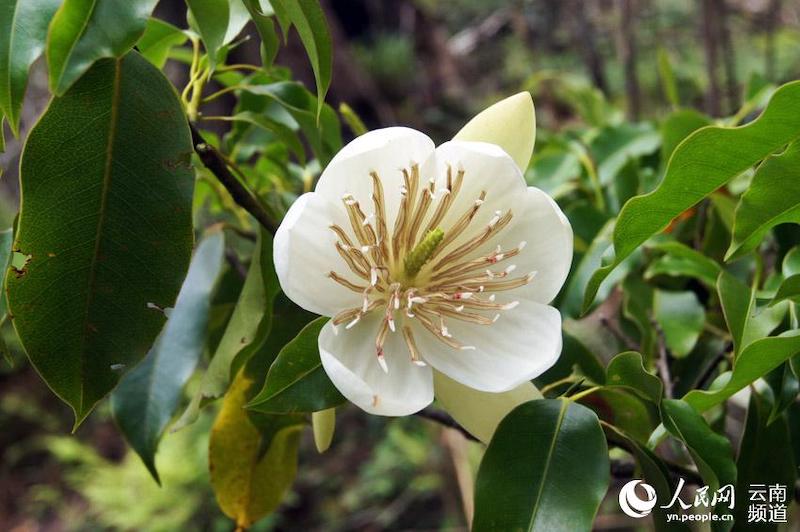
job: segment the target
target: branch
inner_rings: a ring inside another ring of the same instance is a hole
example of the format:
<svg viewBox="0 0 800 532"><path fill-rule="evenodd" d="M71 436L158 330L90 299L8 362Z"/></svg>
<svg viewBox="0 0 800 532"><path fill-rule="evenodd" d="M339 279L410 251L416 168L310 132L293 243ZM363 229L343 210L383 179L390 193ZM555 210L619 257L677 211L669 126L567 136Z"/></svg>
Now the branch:
<svg viewBox="0 0 800 532"><path fill-rule="evenodd" d="M657 334L658 343L658 357L656 361L656 368L664 385L664 396L669 399L673 398L673 384L669 367L669 361L670 357L666 347L666 339L663 330L655 319L651 315L650 321Z"/></svg>
<svg viewBox="0 0 800 532"><path fill-rule="evenodd" d="M190 127L194 149L207 169L214 175L230 194L236 203L250 214L269 232L274 235L277 229L277 225L270 217L257 198L230 172L223 156L212 146L206 142L194 124L190 123Z"/></svg>
<svg viewBox="0 0 800 532"><path fill-rule="evenodd" d="M430 407L428 407L416 413L415 415L435 422L446 427L457 430L469 440L474 441L480 441L470 433L450 416L450 415L443 411Z"/></svg>

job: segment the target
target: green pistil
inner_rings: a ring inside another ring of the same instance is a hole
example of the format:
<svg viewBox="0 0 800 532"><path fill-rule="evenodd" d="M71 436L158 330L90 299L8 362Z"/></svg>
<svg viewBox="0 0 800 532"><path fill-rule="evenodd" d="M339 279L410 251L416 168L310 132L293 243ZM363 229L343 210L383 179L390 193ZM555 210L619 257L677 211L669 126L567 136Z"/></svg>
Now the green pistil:
<svg viewBox="0 0 800 532"><path fill-rule="evenodd" d="M439 227L428 232L427 234L404 259L404 272L407 280L413 280L425 264L429 261L433 254L444 238L444 231Z"/></svg>

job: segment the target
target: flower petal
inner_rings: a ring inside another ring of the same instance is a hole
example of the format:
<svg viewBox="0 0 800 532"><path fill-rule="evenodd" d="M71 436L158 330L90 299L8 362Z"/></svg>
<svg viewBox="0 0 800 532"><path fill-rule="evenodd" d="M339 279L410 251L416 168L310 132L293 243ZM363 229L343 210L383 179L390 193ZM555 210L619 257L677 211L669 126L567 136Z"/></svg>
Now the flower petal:
<svg viewBox="0 0 800 532"><path fill-rule="evenodd" d="M332 316L343 309L361 306L361 295L342 286L328 277L328 273L333 270L354 282L359 281L350 273L346 264L335 249L336 235L329 227L333 222L345 228L350 226L343 210L328 202L325 197L315 193L306 193L297 199L290 208L276 233L274 240L274 262L280 285L289 298L304 309L325 316Z"/></svg>
<svg viewBox="0 0 800 532"><path fill-rule="evenodd" d="M570 223L557 204L544 191L530 186L524 196L524 201L518 209L519 213L504 232L502 239L505 245L516 246L523 241L527 244L517 257L508 260L517 266L516 271L520 275L537 272L531 283L519 290L528 298L541 303L549 303L558 293L567 278L571 265L573 253L573 233Z"/></svg>
<svg viewBox="0 0 800 532"><path fill-rule="evenodd" d="M495 216L497 211L504 213L514 207L524 193L527 186L523 176L515 162L503 149L496 145L482 142L472 142L455 140L444 143L436 149L436 162L438 166L437 190L445 186L448 166L452 167L454 175L460 169L464 169L463 184L448 212L440 225L446 234L458 219L473 206L483 191L487 193L468 229L450 245L455 247L469 238L476 235Z"/></svg>
<svg viewBox="0 0 800 532"><path fill-rule="evenodd" d="M380 313L370 313L349 330L340 326L337 335L329 321L319 335L319 347L322 364L331 381L347 399L369 413L388 416L400 416L413 414L430 404L433 399L433 380L431 367L420 367L413 364L400 332L389 333L384 345L385 359L388 366L388 373L382 370L376 357L375 340L382 317Z"/></svg>
<svg viewBox="0 0 800 532"><path fill-rule="evenodd" d="M417 341L423 358L436 369L452 379L477 390L489 392L505 392L540 375L554 364L560 353L562 345L561 314L554 308L537 302L522 300L516 308L504 311L495 324L480 326L453 319L447 321L448 329L454 339L476 349L466 350L457 350L444 345L429 334L418 336Z"/></svg>
<svg viewBox="0 0 800 532"><path fill-rule="evenodd" d="M368 132L356 138L347 145L336 155L323 172L316 186L316 192L325 195L330 201L339 202L344 194L352 194L360 203L366 212L372 212L372 179L369 172L375 171L380 176L386 201L387 222L391 228L400 204L400 189L403 184L403 175L401 170L409 168L413 163L419 164L423 182L432 177L435 170L433 157L435 148L433 141L422 133L410 128L402 127L389 127Z"/></svg>

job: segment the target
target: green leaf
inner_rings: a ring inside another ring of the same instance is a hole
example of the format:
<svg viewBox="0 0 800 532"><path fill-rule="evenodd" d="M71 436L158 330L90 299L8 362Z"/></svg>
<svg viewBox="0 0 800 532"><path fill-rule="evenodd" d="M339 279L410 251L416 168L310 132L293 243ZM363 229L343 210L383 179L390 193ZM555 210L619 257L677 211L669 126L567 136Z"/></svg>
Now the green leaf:
<svg viewBox="0 0 800 532"><path fill-rule="evenodd" d="M306 159L305 150L302 143L294 130L298 128L297 123L289 116L284 117L272 115L268 113L257 113L249 111L242 111L230 117L225 117L225 120L245 122L256 126L275 134L297 158L301 165L306 165Z"/></svg>
<svg viewBox="0 0 800 532"><path fill-rule="evenodd" d="M705 323L705 313L704 308L692 291L678 292L655 290L654 298L653 316L660 326L664 334L666 345L676 358L681 358L687 356L695 346Z"/></svg>
<svg viewBox="0 0 800 532"><path fill-rule="evenodd" d="M228 25L224 39L223 44L228 44L235 40L241 33L246 25L250 20L250 15L249 11L242 0L229 0L229 18Z"/></svg>
<svg viewBox="0 0 800 532"><path fill-rule="evenodd" d="M297 470L297 459L302 421L288 415L273 419L269 426L256 427L249 419L243 408L253 381L242 371L235 379L223 403L222 408L211 430L209 445L209 464L211 484L218 503L223 512L236 522L237 527L244 529L276 509L294 480Z"/></svg>
<svg viewBox="0 0 800 532"><path fill-rule="evenodd" d="M7 274L12 256L12 249L14 237L13 230L14 229L10 228L0 232L0 267L2 267L2 275L3 281ZM5 291L0 294L0 325L4 322L7 317L8 311L8 306Z"/></svg>
<svg viewBox="0 0 800 532"><path fill-rule="evenodd" d="M662 142L659 134L649 123L624 123L616 126L608 126L600 130L589 148L596 165L600 182L604 185L610 184L628 161L655 152Z"/></svg>
<svg viewBox="0 0 800 532"><path fill-rule="evenodd" d="M225 394L232 377L242 364L235 364L237 358L258 349L268 336L272 325L272 310L273 301L280 290L272 258L272 238L265 230L261 229L244 285L232 315L208 367L201 380L200 388L172 430L178 430L195 421L199 413L203 400L217 398Z"/></svg>
<svg viewBox="0 0 800 532"><path fill-rule="evenodd" d="M774 297L770 303L770 305L774 305L784 300L788 299L795 303L800 303L800 274L795 274L783 280L780 285Z"/></svg>
<svg viewBox="0 0 800 532"><path fill-rule="evenodd" d="M173 415L182 396L182 389L194 371L204 350L212 294L224 263L224 234L220 231L205 238L198 246L179 294L165 326L146 358L123 378L111 396L112 415L126 440L141 458L155 479L159 481L155 465L155 455L160 438Z"/></svg>
<svg viewBox="0 0 800 532"><path fill-rule="evenodd" d="M337 406L345 402L344 398L331 382L322 366L319 353L318 342L319 333L328 319L321 317L308 324L294 339L283 347L269 371L263 388L253 400L247 405L248 409L265 413L281 413L314 412Z"/></svg>
<svg viewBox="0 0 800 532"><path fill-rule="evenodd" d="M292 25L296 28L310 61L315 78L317 90L317 118L319 118L330 83L333 60L332 42L323 11L318 0L270 0L276 14L285 13Z"/></svg>
<svg viewBox="0 0 800 532"><path fill-rule="evenodd" d="M731 274L723 270L718 278L717 290L727 324L732 337L735 353L739 353L755 340L765 337L780 324L786 311L786 305L760 310L756 309L755 292Z"/></svg>
<svg viewBox="0 0 800 532"><path fill-rule="evenodd" d="M41 54L44 49L49 24L59 5L61 0L0 0L0 114L4 114L15 135L19 135L19 121L30 68L33 63Z"/></svg>
<svg viewBox="0 0 800 532"><path fill-rule="evenodd" d="M434 370L434 391L436 399L447 412L464 428L481 441L488 444L501 420L516 407L525 402L537 399L542 399L542 395L532 383L525 383L507 392L501 393L482 392L466 386Z"/></svg>
<svg viewBox="0 0 800 532"><path fill-rule="evenodd" d="M230 19L230 5L229 0L186 0L192 18L203 41L211 68L215 68L217 55L220 49L225 42Z"/></svg>
<svg viewBox="0 0 800 532"><path fill-rule="evenodd" d="M680 109L670 114L661 125L660 130L662 138L661 157L664 164L668 162L676 147L687 137L696 130L711 124L711 119L705 115L693 109Z"/></svg>
<svg viewBox="0 0 800 532"><path fill-rule="evenodd" d="M52 92L60 96L99 59L121 57L131 49L145 30L148 19L158 0L65 0L56 13L50 24L46 52L49 70L49 85Z"/></svg>
<svg viewBox="0 0 800 532"><path fill-rule="evenodd" d="M270 66L274 60L277 54L279 46L279 42L274 23L271 16L263 11L260 0L242 0L251 17L261 38L264 51L265 59L264 66Z"/></svg>
<svg viewBox="0 0 800 532"><path fill-rule="evenodd" d="M645 279L651 279L658 275L681 276L696 278L710 288L715 289L721 269L717 263L703 254L677 241L669 241L649 246L653 249L665 252L662 256L652 261L645 272Z"/></svg>
<svg viewBox="0 0 800 532"><path fill-rule="evenodd" d="M716 379L710 391L700 390L692 390L682 398L699 412L704 412L726 400L742 389L768 373L793 356L800 352L800 332L795 330L786 332L776 337L769 337L754 341L742 350L737 358L732 372L726 372Z"/></svg>
<svg viewBox="0 0 800 532"><path fill-rule="evenodd" d="M163 308L173 305L190 260L192 247L192 199L194 179L190 164L192 149L189 129L175 91L161 73L136 52L118 60L101 60L62 97L56 97L29 135L21 164L21 210L14 249L28 262L15 268L7 279L8 300L17 333L35 367L53 391L73 408L78 424L115 385L124 371L143 358L163 325L165 317L152 306Z"/></svg>
<svg viewBox="0 0 800 532"><path fill-rule="evenodd" d="M609 484L609 465L606 441L596 416L591 410L565 399L529 401L514 409L500 424L482 460L476 482L474 532L522 530L570 531L591 529L593 521Z"/></svg>
<svg viewBox="0 0 800 532"><path fill-rule="evenodd" d="M761 164L753 176L750 186L741 197L736 213L731 244L726 254L725 260L733 260L757 248L768 231L777 225L785 223L800 224L800 142L795 142L781 154L770 157Z"/></svg>
<svg viewBox="0 0 800 532"><path fill-rule="evenodd" d="M722 485L736 483L736 466L733 460L733 453L731 445L727 438L714 432L702 416L685 401L672 399L665 399L661 404L663 424L669 432L685 444L696 465L701 476L710 488L711 492L715 491Z"/></svg>
<svg viewBox="0 0 800 532"><path fill-rule="evenodd" d="M774 485L778 484L786 487L788 494L792 493L796 478L796 471L789 430L785 416L781 416L772 423L768 423L772 407L767 396L753 392L751 396L737 461L738 479L736 494L748 494L752 484ZM748 530L778 530L778 523L747 523L748 504L737 504L735 511L735 522ZM786 501L791 500L791 494Z"/></svg>
<svg viewBox="0 0 800 532"><path fill-rule="evenodd" d="M158 68L162 69L166 62L172 49L185 43L188 37L185 32L174 26L162 20L153 18L149 19L144 33L137 43L137 48L141 54Z"/></svg>
<svg viewBox="0 0 800 532"><path fill-rule="evenodd" d="M536 122L533 101L529 92L522 92L497 102L484 110L474 117L454 136L453 140L476 141L492 143L501 147L511 156L523 172L527 169L534 147L536 135Z"/></svg>
<svg viewBox="0 0 800 532"><path fill-rule="evenodd" d="M619 215L614 234L615 260L596 271L589 282L584 297L584 312L590 307L603 280L637 248L654 234L666 228L674 218L732 179L780 148L800 137L800 82L791 82L778 89L760 117L747 125L738 128L706 127L695 132L677 147L670 160L664 179L654 192L631 199L626 203Z"/></svg>
<svg viewBox="0 0 800 532"><path fill-rule="evenodd" d="M641 354L633 351L629 351L618 354L610 361L606 370L606 385L624 387L630 389L640 396L657 404L661 399L663 386L660 379L646 370L644 366Z"/></svg>

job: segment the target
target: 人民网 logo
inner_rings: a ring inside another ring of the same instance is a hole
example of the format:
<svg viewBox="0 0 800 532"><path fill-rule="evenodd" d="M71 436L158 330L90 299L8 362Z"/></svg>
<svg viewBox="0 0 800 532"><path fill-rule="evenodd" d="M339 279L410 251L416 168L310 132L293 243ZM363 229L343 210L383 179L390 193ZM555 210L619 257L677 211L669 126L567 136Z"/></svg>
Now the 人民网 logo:
<svg viewBox="0 0 800 532"><path fill-rule="evenodd" d="M649 515L656 504L656 490L651 486L638 479L634 479L624 485L621 489L619 495L619 503L622 510L626 515L636 518L641 518ZM640 485L644 493L646 498L641 498L636 489Z"/></svg>

